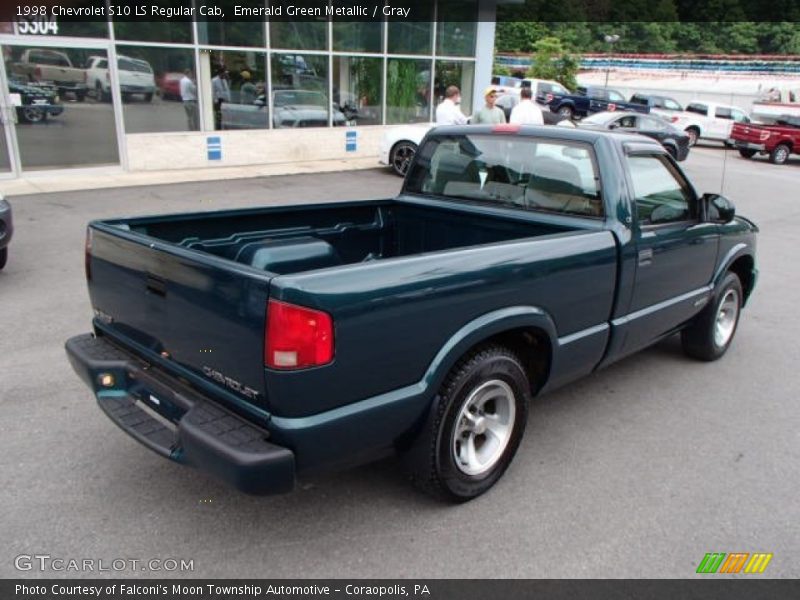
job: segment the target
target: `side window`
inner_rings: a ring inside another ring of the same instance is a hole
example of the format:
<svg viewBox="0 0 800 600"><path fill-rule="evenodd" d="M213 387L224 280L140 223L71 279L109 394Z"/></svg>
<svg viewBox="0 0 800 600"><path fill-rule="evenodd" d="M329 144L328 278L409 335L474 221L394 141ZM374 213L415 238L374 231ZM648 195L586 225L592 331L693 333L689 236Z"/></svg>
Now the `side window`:
<svg viewBox="0 0 800 600"><path fill-rule="evenodd" d="M723 119L732 119L732 113L730 108L722 107L717 107L715 113L715 117Z"/></svg>
<svg viewBox="0 0 800 600"><path fill-rule="evenodd" d="M702 104L698 103L690 103L686 108L686 112L690 112L706 116L708 115L708 109L707 105Z"/></svg>
<svg viewBox="0 0 800 600"><path fill-rule="evenodd" d="M664 108L670 110L676 110L680 111L681 110L681 106L675 101L671 99L667 98L664 101Z"/></svg>
<svg viewBox="0 0 800 600"><path fill-rule="evenodd" d="M693 194L687 183L664 157L653 155L628 156L630 173L633 184L638 223L643 226L655 225L689 220L695 218L695 204Z"/></svg>
<svg viewBox="0 0 800 600"><path fill-rule="evenodd" d="M636 120L634 116L628 115L617 120L615 123L617 127L625 129L636 129Z"/></svg>
<svg viewBox="0 0 800 600"><path fill-rule="evenodd" d="M659 131L664 130L665 126L663 122L657 119L650 117L639 117L639 128L643 130L650 131Z"/></svg>

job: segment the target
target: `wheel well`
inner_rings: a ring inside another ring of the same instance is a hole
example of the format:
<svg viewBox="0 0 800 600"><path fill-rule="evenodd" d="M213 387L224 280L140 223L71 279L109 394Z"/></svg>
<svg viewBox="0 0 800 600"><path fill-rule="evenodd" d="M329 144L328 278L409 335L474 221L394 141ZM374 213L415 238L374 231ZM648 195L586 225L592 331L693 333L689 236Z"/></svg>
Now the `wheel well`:
<svg viewBox="0 0 800 600"><path fill-rule="evenodd" d="M415 147L415 149L419 145L410 140L406 139L402 139L397 141L392 145L392 146L390 150L390 156L394 152L398 145L402 144L403 143L409 144Z"/></svg>
<svg viewBox="0 0 800 600"><path fill-rule="evenodd" d="M742 285L744 298L742 303L744 304L748 298L754 286L753 274L754 260L752 256L742 256L735 260L728 270L737 275Z"/></svg>
<svg viewBox="0 0 800 600"><path fill-rule="evenodd" d="M785 139L787 140L780 140L778 144L777 143L775 147L780 146L778 145L783 145L787 146L790 150L790 152L793 148L793 143L791 140Z"/></svg>
<svg viewBox="0 0 800 600"><path fill-rule="evenodd" d="M552 349L549 337L543 330L532 327L527 328L518 328L502 332L484 340L468 351L470 352L479 345L495 343L509 349L519 357L531 382L531 390L534 395L545 385L549 376L552 357Z"/></svg>
<svg viewBox="0 0 800 600"><path fill-rule="evenodd" d="M685 131L694 130L699 135L701 132L699 126L695 125L691 125L687 127L686 126Z"/></svg>

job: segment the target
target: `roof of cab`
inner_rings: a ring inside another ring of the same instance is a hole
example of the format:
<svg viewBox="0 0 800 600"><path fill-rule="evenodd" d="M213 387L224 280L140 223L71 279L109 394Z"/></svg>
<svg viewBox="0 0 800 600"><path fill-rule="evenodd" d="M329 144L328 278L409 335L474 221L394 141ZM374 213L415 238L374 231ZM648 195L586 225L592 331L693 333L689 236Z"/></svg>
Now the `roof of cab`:
<svg viewBox="0 0 800 600"><path fill-rule="evenodd" d="M626 142L631 142L631 133L621 133L612 131L562 127L547 125L540 126L532 125L523 125L516 127L512 125L507 125L498 131L498 125L441 125L435 127L428 132L428 137L440 135L460 135L491 134L501 136L514 136L535 137L588 143L593 144L602 138L609 139L621 145ZM656 148L661 148L660 142L644 136L636 136L642 144L649 144Z"/></svg>

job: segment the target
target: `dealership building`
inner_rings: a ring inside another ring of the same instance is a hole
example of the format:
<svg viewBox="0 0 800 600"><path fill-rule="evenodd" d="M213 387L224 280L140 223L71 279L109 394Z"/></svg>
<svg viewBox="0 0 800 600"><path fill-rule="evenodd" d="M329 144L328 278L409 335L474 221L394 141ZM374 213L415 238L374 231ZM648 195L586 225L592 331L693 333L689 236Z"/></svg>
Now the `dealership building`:
<svg viewBox="0 0 800 600"><path fill-rule="evenodd" d="M70 22L57 17L0 22L0 84L2 119L0 135L0 178L20 177L34 172L84 169L136 171L224 167L377 156L380 137L386 126L430 121L447 85L456 85L462 89L462 110L468 115L482 102L481 91L491 79L496 3L474 0L445 3L441 0L417 5L429 13L412 19L347 21L324 17L287 20L214 21L163 19L157 21L105 20ZM218 0L219 6L268 6L266 0Z"/></svg>

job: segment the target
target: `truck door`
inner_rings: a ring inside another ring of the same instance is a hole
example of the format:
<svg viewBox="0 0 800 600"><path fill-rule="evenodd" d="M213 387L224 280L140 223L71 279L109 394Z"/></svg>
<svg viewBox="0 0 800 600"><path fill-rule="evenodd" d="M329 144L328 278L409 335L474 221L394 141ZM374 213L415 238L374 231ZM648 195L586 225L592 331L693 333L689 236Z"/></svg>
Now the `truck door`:
<svg viewBox="0 0 800 600"><path fill-rule="evenodd" d="M626 354L644 346L688 320L698 312L710 297L710 284L717 259L719 234L717 225L701 221L697 194L678 168L662 154L652 151L627 154L629 182L633 198L634 230L637 246L637 261L635 283L628 314L619 320L627 332L623 350Z"/></svg>

